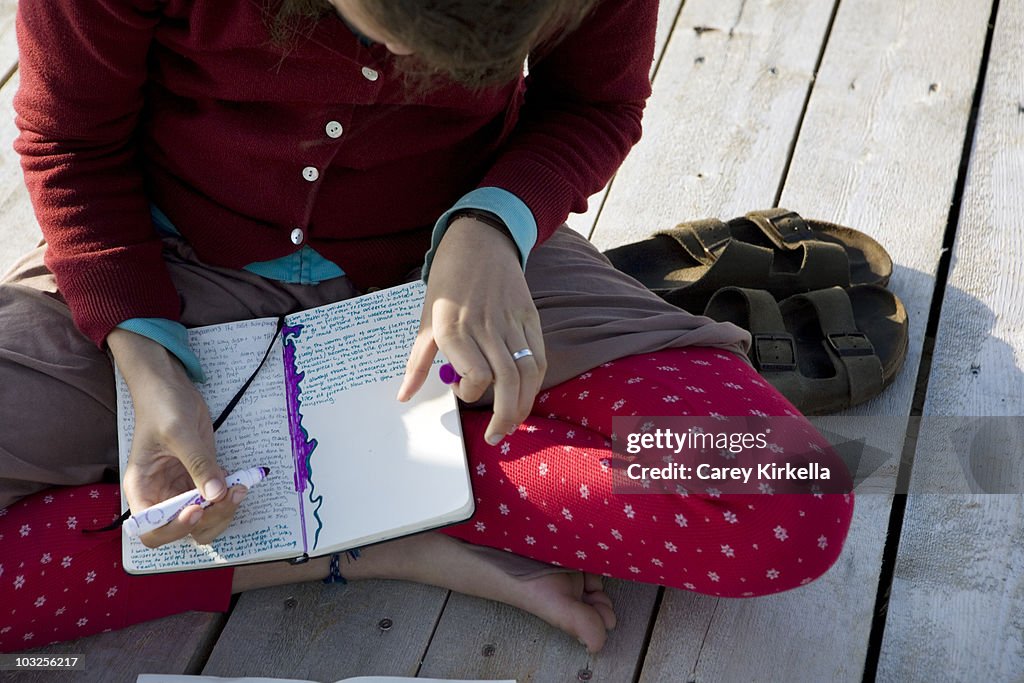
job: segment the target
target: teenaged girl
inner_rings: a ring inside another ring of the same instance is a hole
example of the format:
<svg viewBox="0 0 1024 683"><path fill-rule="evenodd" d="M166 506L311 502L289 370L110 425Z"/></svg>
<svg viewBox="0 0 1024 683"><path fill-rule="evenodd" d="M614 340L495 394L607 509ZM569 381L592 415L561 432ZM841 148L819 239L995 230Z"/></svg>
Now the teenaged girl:
<svg viewBox="0 0 1024 683"><path fill-rule="evenodd" d="M560 225L609 179L639 136L655 33L656 0L388 0L20 0L18 25L21 54L17 147L47 246L22 259L0 287L0 536L0 648L20 650L188 609L225 609L231 592L328 576L327 559L301 566L269 565L139 578L119 570L119 533L81 534L81 528L106 524L121 510L115 483L116 445L110 353L123 370L135 403L137 426L124 488L134 510L198 485L216 505L192 509L146 539L153 546L190 534L201 542L213 539L228 523L246 491L226 489L215 455L209 413L192 383L203 371L183 343L184 326L277 315L429 275L421 335L411 354L402 399L416 393L439 347L463 377L455 391L465 402L491 406L462 414L478 511L463 525L371 547L341 568L346 578L404 578L507 602L538 615L598 650L615 620L601 574L727 596L759 596L810 582L835 562L853 512L851 496L614 495L610 487L612 415L779 415L796 411L744 362L749 336L740 329L672 308L615 270L584 240ZM803 429L777 435L779 448L807 446Z"/></svg>

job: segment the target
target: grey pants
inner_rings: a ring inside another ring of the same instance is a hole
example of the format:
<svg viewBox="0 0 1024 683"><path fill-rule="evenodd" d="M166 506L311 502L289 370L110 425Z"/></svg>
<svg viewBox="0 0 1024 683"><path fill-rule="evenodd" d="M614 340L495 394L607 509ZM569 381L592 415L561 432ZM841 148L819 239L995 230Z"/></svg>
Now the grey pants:
<svg viewBox="0 0 1024 683"><path fill-rule="evenodd" d="M0 282L0 508L47 486L91 484L117 471L117 445L113 374L109 356L77 331L53 277L43 263L45 244L23 257ZM543 386L551 387L612 359L673 347L708 346L729 350L746 359L750 334L733 325L690 314L664 302L634 280L616 271L588 241L563 225L553 237L535 249L529 257L526 278L541 319L549 368ZM182 300L182 323L193 326L280 315L360 295L345 276L311 286L280 283L243 271L204 265L184 239L166 238L164 256Z"/></svg>

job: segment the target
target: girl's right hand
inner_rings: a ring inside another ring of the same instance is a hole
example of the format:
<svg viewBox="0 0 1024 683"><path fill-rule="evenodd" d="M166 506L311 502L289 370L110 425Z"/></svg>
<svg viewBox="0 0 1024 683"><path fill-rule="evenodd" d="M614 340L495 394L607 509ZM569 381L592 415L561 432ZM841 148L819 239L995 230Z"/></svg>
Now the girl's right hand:
<svg viewBox="0 0 1024 683"><path fill-rule="evenodd" d="M485 441L494 446L514 430L530 413L547 368L540 319L520 263L518 249L511 239L492 227L468 217L453 221L441 241L434 259L428 284L419 333L410 354L403 383L398 395L400 401L409 400L423 385L439 349L462 378L452 389L460 399L469 403L478 401L493 388L493 415L485 431ZM512 354L528 348L532 354L517 361Z"/></svg>
<svg viewBox="0 0 1024 683"><path fill-rule="evenodd" d="M187 376L181 364L159 344L145 337L116 328L106 339L131 393L135 412L135 424L131 450L123 480L123 488L131 511L136 512L196 487L212 505L204 509L196 505L187 507L170 523L140 538L146 546L156 547L192 534L198 543L209 543L228 526L246 492L245 486L226 488L224 473L217 463L211 419L205 402Z"/></svg>

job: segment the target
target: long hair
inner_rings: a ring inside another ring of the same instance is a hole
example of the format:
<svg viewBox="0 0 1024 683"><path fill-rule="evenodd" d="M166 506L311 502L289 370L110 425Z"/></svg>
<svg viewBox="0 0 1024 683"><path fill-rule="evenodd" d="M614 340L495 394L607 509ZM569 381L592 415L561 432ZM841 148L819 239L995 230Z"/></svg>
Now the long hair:
<svg viewBox="0 0 1024 683"><path fill-rule="evenodd" d="M270 31L271 43L281 49L287 49L298 34L308 31L318 19L332 11L332 5L326 0L271 0L266 10L266 14Z"/></svg>
<svg viewBox="0 0 1024 683"><path fill-rule="evenodd" d="M517 78L530 51L543 44L552 44L575 29L600 0L362 0L365 9L382 29L413 51L413 55L395 59L408 79L422 86L439 78L453 81L472 90L505 83ZM282 0L271 19L271 36L275 44L282 46L333 8L327 0Z"/></svg>

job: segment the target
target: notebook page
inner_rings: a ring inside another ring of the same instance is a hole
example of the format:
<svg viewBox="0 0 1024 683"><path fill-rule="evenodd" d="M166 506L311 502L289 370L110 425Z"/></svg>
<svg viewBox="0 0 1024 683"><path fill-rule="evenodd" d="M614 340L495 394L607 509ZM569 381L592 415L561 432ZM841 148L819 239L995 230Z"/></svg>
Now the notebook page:
<svg viewBox="0 0 1024 683"><path fill-rule="evenodd" d="M404 405L395 399L419 324L425 285L416 282L288 317L289 326L299 330L286 341L295 345L294 377L298 380L298 415L307 440L309 488L304 503L310 555L320 554L324 548L348 547L426 529L468 517L472 509L472 494L463 446L456 397L439 379L435 369L416 397Z"/></svg>
<svg viewBox="0 0 1024 683"><path fill-rule="evenodd" d="M231 526L210 545L198 545L191 537L150 550L138 540L123 536L123 551L126 570L137 572L169 571L199 565L204 566L280 556L291 557L302 554L301 535L284 396L284 374L281 345L278 339L266 362L245 394L215 435L218 463L229 472L260 466L270 467L271 472L265 480L253 487L239 509ZM277 319L260 319L189 330L189 344L200 360L208 381L196 386L210 410L211 419L215 419L258 366L276 331ZM122 473L127 462L134 425L134 413L127 387L118 373L118 416Z"/></svg>

